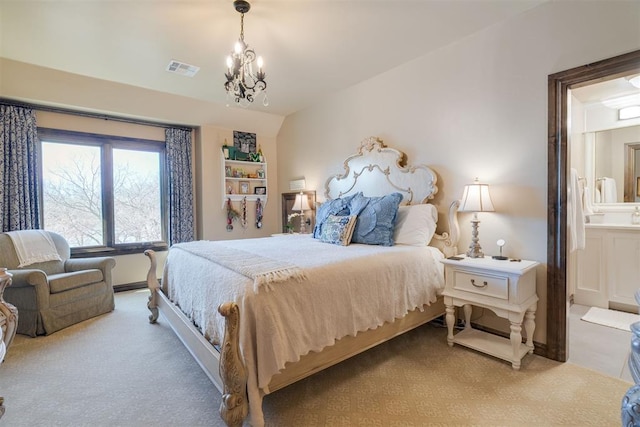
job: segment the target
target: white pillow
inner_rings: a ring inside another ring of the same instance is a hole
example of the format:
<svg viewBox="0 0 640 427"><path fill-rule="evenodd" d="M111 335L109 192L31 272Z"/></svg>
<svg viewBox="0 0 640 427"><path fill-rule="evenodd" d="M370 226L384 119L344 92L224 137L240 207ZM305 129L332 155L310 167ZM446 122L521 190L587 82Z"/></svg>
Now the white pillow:
<svg viewBox="0 0 640 427"><path fill-rule="evenodd" d="M436 230L437 220L438 216L437 209L432 204L415 204L417 205L400 206L398 210L394 232L394 240L395 244L418 246L425 246L429 244Z"/></svg>

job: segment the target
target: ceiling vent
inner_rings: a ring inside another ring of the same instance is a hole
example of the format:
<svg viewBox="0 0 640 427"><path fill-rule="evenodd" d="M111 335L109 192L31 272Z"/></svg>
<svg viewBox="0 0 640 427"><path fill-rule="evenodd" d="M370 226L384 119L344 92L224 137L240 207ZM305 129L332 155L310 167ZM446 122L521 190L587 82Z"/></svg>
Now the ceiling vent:
<svg viewBox="0 0 640 427"><path fill-rule="evenodd" d="M189 77L192 77L199 71L200 67L180 62L172 59L166 68L166 71L178 74Z"/></svg>

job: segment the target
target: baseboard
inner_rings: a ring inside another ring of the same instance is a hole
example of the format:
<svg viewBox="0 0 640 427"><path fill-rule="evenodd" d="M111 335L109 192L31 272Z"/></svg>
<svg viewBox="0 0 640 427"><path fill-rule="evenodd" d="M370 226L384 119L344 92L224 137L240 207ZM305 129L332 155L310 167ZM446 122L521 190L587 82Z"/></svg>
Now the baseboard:
<svg viewBox="0 0 640 427"><path fill-rule="evenodd" d="M147 287L147 283L148 282L144 281L142 282L138 282L125 284L115 285L113 286L114 292L131 291L129 290L143 289Z"/></svg>

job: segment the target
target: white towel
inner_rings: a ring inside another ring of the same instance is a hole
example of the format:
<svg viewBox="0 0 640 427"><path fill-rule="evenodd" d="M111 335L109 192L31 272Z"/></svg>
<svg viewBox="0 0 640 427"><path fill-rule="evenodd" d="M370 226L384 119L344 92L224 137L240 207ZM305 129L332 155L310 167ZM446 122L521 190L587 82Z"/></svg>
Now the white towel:
<svg viewBox="0 0 640 427"><path fill-rule="evenodd" d="M589 187L584 187L583 190L582 194L583 206L584 215L586 216L593 215L595 211L594 209L592 197L591 192Z"/></svg>
<svg viewBox="0 0 640 427"><path fill-rule="evenodd" d="M568 192L568 200L569 204L568 209L568 226L570 234L570 251L572 252L578 249L585 249L585 218L583 210L582 195L581 196L577 170L573 168L571 169Z"/></svg>
<svg viewBox="0 0 640 427"><path fill-rule="evenodd" d="M603 203L617 203L617 194L616 181L612 178L607 177L603 177L601 183L601 198Z"/></svg>
<svg viewBox="0 0 640 427"><path fill-rule="evenodd" d="M62 261L57 251L54 243L49 234L43 230L19 230L5 233L11 238L19 261L18 267L21 268L35 263L58 260Z"/></svg>

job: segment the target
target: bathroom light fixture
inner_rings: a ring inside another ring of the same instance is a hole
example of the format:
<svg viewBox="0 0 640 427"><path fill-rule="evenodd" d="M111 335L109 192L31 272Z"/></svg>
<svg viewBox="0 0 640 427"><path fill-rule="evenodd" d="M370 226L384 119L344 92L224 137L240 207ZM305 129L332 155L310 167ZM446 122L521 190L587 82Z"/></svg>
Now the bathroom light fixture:
<svg viewBox="0 0 640 427"><path fill-rule="evenodd" d="M494 208L490 197L488 184L480 184L477 177L473 183L465 186L462 198L460 204L459 212L473 212L474 214L472 221L472 240L466 255L470 258L483 258L484 254L479 243L478 232L478 225L480 222L477 216L477 212L493 212Z"/></svg>
<svg viewBox="0 0 640 427"><path fill-rule="evenodd" d="M268 101L266 93L266 84L262 57L256 57L255 52L244 42L244 14L250 10L250 3L244 0L235 0L233 4L237 12L241 13L241 25L240 36L234 47L234 49L227 58L227 72L224 74L227 80L224 85L227 95L227 107L230 99L239 106L246 107L250 105L258 95L263 94L263 105L268 107ZM254 72L253 65L255 61L257 66L257 71Z"/></svg>

